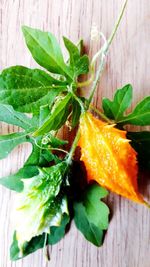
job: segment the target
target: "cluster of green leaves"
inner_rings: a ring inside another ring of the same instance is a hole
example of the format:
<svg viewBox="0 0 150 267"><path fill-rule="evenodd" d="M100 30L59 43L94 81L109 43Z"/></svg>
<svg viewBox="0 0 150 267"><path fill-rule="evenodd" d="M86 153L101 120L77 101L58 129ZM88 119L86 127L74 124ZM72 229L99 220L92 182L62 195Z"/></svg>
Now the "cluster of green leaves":
<svg viewBox="0 0 150 267"><path fill-rule="evenodd" d="M131 113L125 115L125 113L130 106L132 101L132 96L133 92L132 85L128 84L122 88L117 90L112 101L107 98L103 98L102 103L104 113L109 119L114 120L118 127L122 129L125 125L145 126L149 126L150 124L150 96L145 97L142 101L138 103ZM138 154L138 161L141 168L145 168L150 169L150 154L149 150L150 146L150 132L148 131L143 131L137 132L139 131L135 132L127 132L127 137L131 140L131 144Z"/></svg>
<svg viewBox="0 0 150 267"><path fill-rule="evenodd" d="M71 220L70 211L73 214L77 228L82 232L86 239L98 246L102 245L104 231L108 228L108 221L109 209L100 199L107 195L107 191L96 184L85 188L81 198L72 197L68 192L70 191L72 162L68 162L66 157L63 159L53 152L63 146L68 142L56 138L55 134L61 128L71 115L71 125L73 129L78 124L81 112L81 108L79 102L75 96L77 88L77 83L78 75L89 73L89 60L87 55L82 55L82 40L77 46L66 38L62 38L69 55L69 59L65 62L61 49L56 39L51 33L42 31L24 26L22 29L26 43L33 57L38 64L47 70L32 69L22 66L16 66L5 69L0 75L0 121L20 127L22 131L0 136L0 159L7 157L10 152L17 146L25 142L29 142L32 146L32 151L30 155L22 168L16 173L0 179L0 184L12 190L15 190L19 196L23 197L24 203L18 212L22 212L22 225L24 222L24 216L28 218L28 213L32 216L36 210L34 208L41 200L40 213L42 211L42 220L36 216L40 228L34 230L34 235L21 245L16 228L11 246L10 255L12 260L17 260L31 253L47 244L55 244L64 236L65 232L66 226ZM69 211L65 210L62 206L64 198L66 203L69 202ZM54 223L59 216L60 222ZM24 185L28 184L28 190ZM24 229L23 225L18 228ZM43 229L41 233L38 229Z"/></svg>

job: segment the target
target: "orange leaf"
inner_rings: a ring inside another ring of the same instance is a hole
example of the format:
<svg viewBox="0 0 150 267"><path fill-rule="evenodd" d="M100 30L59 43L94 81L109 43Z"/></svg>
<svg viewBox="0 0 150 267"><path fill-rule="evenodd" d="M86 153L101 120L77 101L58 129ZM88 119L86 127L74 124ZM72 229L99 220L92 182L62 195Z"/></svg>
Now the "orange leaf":
<svg viewBox="0 0 150 267"><path fill-rule="evenodd" d="M138 192L137 177L138 169L135 150L131 146L128 139L126 139L126 131L124 131L114 128L114 125L109 125L96 118L88 112L82 115L80 121L80 136L79 145L81 148L81 159L84 163L86 168L87 173L88 181L94 180L102 186L118 194L123 196L136 202L146 204L142 197Z"/></svg>

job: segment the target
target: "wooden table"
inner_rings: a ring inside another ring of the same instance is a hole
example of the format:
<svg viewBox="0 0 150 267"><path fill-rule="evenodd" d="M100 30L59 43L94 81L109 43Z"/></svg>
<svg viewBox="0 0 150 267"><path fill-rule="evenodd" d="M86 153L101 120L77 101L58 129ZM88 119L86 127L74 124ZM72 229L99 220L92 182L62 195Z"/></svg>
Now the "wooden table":
<svg viewBox="0 0 150 267"><path fill-rule="evenodd" d="M49 248L51 256L51 262L47 264L41 250L24 259L15 263L11 263L9 259L9 246L11 241L13 228L10 217L12 209L14 193L4 188L0 187L0 267L76 267L150 267L150 211L146 208L135 204L111 193L108 200L113 215L111 220L109 229L106 235L103 247L97 248L85 241L81 233L76 230L73 223L71 229L64 239L55 246ZM76 42L81 36L84 40L87 52L92 55L97 51L100 45L99 41L91 42L90 37L91 27L94 23L107 37L110 33L114 22L123 1L119 0L8 0L0 0L0 68L2 69L12 65L24 65L29 67L33 67L37 66L31 57L25 45L21 31L21 25L25 24L34 27L53 32L62 43L61 36L64 35ZM117 34L114 40L109 53L106 67L94 101L96 106L100 108L102 95L111 97L115 89L127 83L131 83L134 88L134 101L135 103L143 97L150 94L150 76L149 72L150 64L150 1L146 0L129 0L128 6L122 22ZM0 162L0 175L3 176L17 170L23 163L29 152L30 148L24 145L13 151L8 158ZM143 185L139 190L150 200L149 178L144 180ZM1 123L1 134L8 133L18 129ZM67 135L66 131L63 135Z"/></svg>

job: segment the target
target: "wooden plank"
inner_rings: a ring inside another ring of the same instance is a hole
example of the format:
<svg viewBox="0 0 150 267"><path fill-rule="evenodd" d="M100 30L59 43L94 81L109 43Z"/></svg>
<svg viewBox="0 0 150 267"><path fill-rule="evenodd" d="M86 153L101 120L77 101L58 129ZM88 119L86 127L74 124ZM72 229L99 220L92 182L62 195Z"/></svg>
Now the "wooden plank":
<svg viewBox="0 0 150 267"><path fill-rule="evenodd" d="M20 261L11 263L9 259L9 249L13 228L10 217L12 211L14 194L4 188L0 187L0 266L3 267L48 267L111 267L150 267L150 214L148 209L130 202L118 196L111 194L108 199L112 212L113 216L102 248L97 248L86 242L82 236L75 228L73 223L71 229L64 239L57 245L49 249L51 256L51 262L47 264L41 250ZM0 0L0 69L16 64L34 67L38 65L32 59L25 46L21 32L21 25L28 25L53 32L59 38L63 35L70 37L75 43L81 36L85 42L86 49L91 57L99 49L100 41L91 42L90 35L92 25L96 24L99 30L103 31L107 37L111 31L112 26L119 11L123 1L117 0L38 0ZM132 83L134 88L134 101L135 103L144 96L150 94L149 67L150 69L150 51L149 47L150 39L150 1L144 0L133 0L128 3L127 10L109 53L106 68L94 99L94 103L99 107L101 103L101 96L111 96L117 87L120 87L126 83ZM23 163L29 152L30 147L20 146L17 150L13 151L8 158L0 162L0 175L3 176L17 170ZM150 201L150 191L148 179L143 178L143 186L141 186L141 191ZM0 130L1 134L14 131L14 127L2 124ZM88 90L84 93L88 95ZM68 135L65 130L64 134Z"/></svg>

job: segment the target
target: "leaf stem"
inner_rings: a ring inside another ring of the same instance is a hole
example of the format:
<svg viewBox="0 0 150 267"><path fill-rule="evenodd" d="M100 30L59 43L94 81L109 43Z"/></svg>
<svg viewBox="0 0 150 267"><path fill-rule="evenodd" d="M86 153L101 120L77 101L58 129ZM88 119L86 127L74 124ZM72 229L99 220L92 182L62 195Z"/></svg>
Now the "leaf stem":
<svg viewBox="0 0 150 267"><path fill-rule="evenodd" d="M40 146L37 142L36 138L34 141L36 146L43 150L49 150L47 151L52 150L54 150L62 152L66 154L68 154L68 151L64 150L65 149L58 148L48 147L48 148Z"/></svg>
<svg viewBox="0 0 150 267"><path fill-rule="evenodd" d="M47 241L48 235L49 234L45 233L44 243L43 248L43 252L47 261L50 261L50 259L47 249Z"/></svg>
<svg viewBox="0 0 150 267"><path fill-rule="evenodd" d="M95 81L94 79L93 85L92 87L90 97L89 95L88 106L89 106L92 100L100 78L103 71L105 65L105 61L107 53L112 42L116 33L120 23L125 10L125 8L127 4L128 0L125 0L120 13L114 27L112 32L107 42L105 42L101 50L100 49L101 53L101 58L99 67L97 71ZM100 53L99 51L98 53Z"/></svg>
<svg viewBox="0 0 150 267"><path fill-rule="evenodd" d="M90 109L91 109L99 115L99 116L110 124L112 124L112 121L106 117L104 113L103 113L95 107L92 105L90 105Z"/></svg>
<svg viewBox="0 0 150 267"><path fill-rule="evenodd" d="M115 35L120 23L124 13L128 0L125 0L120 13L117 20L115 24L115 26L108 40L108 49L113 40Z"/></svg>
<svg viewBox="0 0 150 267"><path fill-rule="evenodd" d="M80 101L80 98L76 96L76 95L72 90L71 93L74 98L79 104L81 108L82 112L85 112L85 108L83 103L81 99Z"/></svg>
<svg viewBox="0 0 150 267"><path fill-rule="evenodd" d="M77 87L79 87L79 88L88 86L93 82L95 74L95 70L94 66L91 65L91 72L90 70L91 75L89 79L85 81L81 82L79 82L77 83Z"/></svg>
<svg viewBox="0 0 150 267"><path fill-rule="evenodd" d="M62 152L66 154L68 154L68 151L67 151L63 149L50 147L49 149L52 150L54 150Z"/></svg>
<svg viewBox="0 0 150 267"><path fill-rule="evenodd" d="M94 80L90 95L88 101L88 109L89 107L89 106L93 98L95 92L97 88L97 85L98 83L104 68L105 64L105 51L103 51L103 55L101 57L101 61L99 67L97 71L95 80Z"/></svg>
<svg viewBox="0 0 150 267"><path fill-rule="evenodd" d="M78 144L80 136L80 130L78 129L74 140L71 148L66 161L67 161L68 164L70 164L72 160L72 158Z"/></svg>
<svg viewBox="0 0 150 267"><path fill-rule="evenodd" d="M90 67L90 75L91 75L89 79L85 81L80 83L80 82L77 83L77 87L81 87L79 88L83 87L88 86L93 82L95 75L95 65L97 58L101 56L102 52L102 49L100 49L94 56L91 62ZM105 44L106 41L107 43L107 41L103 33L101 32L100 31L100 35L103 39Z"/></svg>

